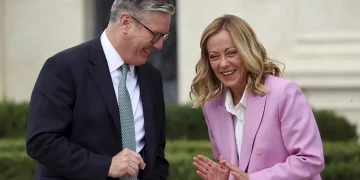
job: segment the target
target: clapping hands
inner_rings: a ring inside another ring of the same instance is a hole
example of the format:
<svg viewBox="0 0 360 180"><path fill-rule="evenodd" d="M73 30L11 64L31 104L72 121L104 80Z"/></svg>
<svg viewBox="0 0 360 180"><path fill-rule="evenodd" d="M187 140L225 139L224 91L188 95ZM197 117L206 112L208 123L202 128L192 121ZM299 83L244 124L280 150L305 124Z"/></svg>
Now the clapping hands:
<svg viewBox="0 0 360 180"><path fill-rule="evenodd" d="M202 178L204 180L228 180L229 175L229 171L227 167L226 169L226 166L215 162L208 158L202 155L198 155L198 156L193 158L194 162L193 163L194 167L198 170L196 172L198 176ZM224 160L222 155L221 157L220 155L220 160Z"/></svg>
<svg viewBox="0 0 360 180"><path fill-rule="evenodd" d="M234 176L235 180L249 180L249 178L248 174L243 171L238 167L226 161L222 155L220 155L219 159L219 163L215 162L208 158L202 155L198 155L198 156L193 158L194 162L193 163L194 167L197 169L196 174L204 180L228 180L229 178L230 173Z"/></svg>

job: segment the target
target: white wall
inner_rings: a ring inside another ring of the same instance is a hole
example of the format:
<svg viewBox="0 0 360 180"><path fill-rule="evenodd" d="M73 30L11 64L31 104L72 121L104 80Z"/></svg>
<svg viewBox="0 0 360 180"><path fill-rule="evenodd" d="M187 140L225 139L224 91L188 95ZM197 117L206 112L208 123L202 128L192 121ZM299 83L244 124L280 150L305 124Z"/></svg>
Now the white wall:
<svg viewBox="0 0 360 180"><path fill-rule="evenodd" d="M360 72L360 69L355 66L360 60L360 23L356 23L360 13L357 9L360 5L360 1L356 0L347 0L343 1L333 0L295 0L291 1L285 0L274 0L270 1L258 0L223 0L221 4L216 0L203 0L197 1L184 0L179 1L178 12L179 24L178 29L179 57L178 61L179 67L179 102L184 103L189 102L188 92L189 92L191 81L195 74L194 68L200 54L199 42L202 32L209 23L215 18L227 13L238 15L246 20L252 27L260 40L266 48L270 56L285 63L286 67L286 71L294 71L304 75L304 71L325 71L328 73L332 71L336 71L344 73L350 69L354 74L350 78L357 78L356 72ZM337 63L339 59L343 60L347 59L340 68Z"/></svg>
<svg viewBox="0 0 360 180"><path fill-rule="evenodd" d="M178 33L178 65L178 95L180 103L187 103L189 99L188 95L190 90L191 81L195 75L195 67L196 63L200 57L200 39L202 32L205 28L213 19L226 13L229 13L241 16L242 14L242 0L226 0L226 3L221 3L217 0L180 0L177 1Z"/></svg>
<svg viewBox="0 0 360 180"><path fill-rule="evenodd" d="M276 59L285 51L289 50L289 45L294 44L298 10L298 1L276 0L269 1L257 0L224 0L220 4L218 0L202 0L198 1L180 0L177 13L179 19L178 28L178 44L179 49L178 53L179 75L179 103L187 103L190 101L188 94L192 80L195 75L195 65L199 58L200 52L199 44L201 35L206 26L214 19L225 14L232 14L240 16L250 24L256 33L260 41L266 48L270 56Z"/></svg>
<svg viewBox="0 0 360 180"><path fill-rule="evenodd" d="M202 31L213 19L226 13L232 13L241 17L249 23L267 50L270 57L285 62L285 77L294 81L302 87L311 105L317 108L326 108L335 109L339 113L358 125L358 130L360 135L360 24L357 18L360 17L360 0L354 0L273 0L269 1L261 0L222 0L220 4L218 0L207 0L199 1L179 0L178 15L179 19L178 28L179 56L178 60L179 66L179 103L186 103L190 102L188 95L191 83L195 75L195 65L200 55L199 43Z"/></svg>
<svg viewBox="0 0 360 180"><path fill-rule="evenodd" d="M195 65L200 56L200 50L199 43L201 35L206 26L215 18L225 14L233 14L244 18L253 28L271 57L284 62L286 66L285 77L293 80L302 86L311 104L318 108L331 108L336 109L358 125L360 134L360 68L358 64L360 60L360 24L357 19L360 15L360 0L354 0L273 0L269 1L261 0L222 0L220 4L218 0L179 0L177 9L178 25L178 71L179 103L188 103L191 82L195 74ZM91 1L85 0L0 0L0 95L6 95L8 99L21 100L28 100L37 76L45 60L50 56L66 48L73 46L91 38L93 15Z"/></svg>
<svg viewBox="0 0 360 180"><path fill-rule="evenodd" d="M5 53L4 49L5 45L5 36L4 32L5 28L5 20L4 22L5 16L5 1L0 1L0 99L5 96L6 88L7 87L3 85L6 84L5 79L6 76L4 75L6 74L5 67Z"/></svg>
<svg viewBox="0 0 360 180"><path fill-rule="evenodd" d="M28 100L31 94L32 89L37 76L43 64L46 59L59 51L84 41L86 29L85 24L85 15L84 0L2 0L1 18L3 19L3 31L0 31L0 39L3 44L2 61L6 60L6 82L5 86L7 98L14 100Z"/></svg>

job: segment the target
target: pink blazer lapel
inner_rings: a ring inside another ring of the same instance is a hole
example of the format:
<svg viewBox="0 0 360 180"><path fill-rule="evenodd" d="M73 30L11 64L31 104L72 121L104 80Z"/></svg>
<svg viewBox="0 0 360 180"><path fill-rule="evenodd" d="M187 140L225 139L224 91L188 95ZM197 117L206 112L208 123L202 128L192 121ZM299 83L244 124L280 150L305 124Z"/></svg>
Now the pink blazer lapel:
<svg viewBox="0 0 360 180"><path fill-rule="evenodd" d="M240 155L239 165L240 169L241 169L245 171L248 165L250 158L253 146L253 143L258 129L260 125L263 118L263 114L265 106L266 99L266 95L262 96L258 95L254 95L254 94L249 92L248 95L245 116L243 131L243 136Z"/></svg>
<svg viewBox="0 0 360 180"><path fill-rule="evenodd" d="M232 115L228 112L227 112L225 106L224 108L224 104L222 104L218 106L218 114L221 119L220 123L218 125L220 126L217 128L221 128L221 133L218 134L221 135L219 146L220 144L221 151L220 151L224 157L225 160L229 161L233 164L237 166L238 166L238 156L235 139L234 126Z"/></svg>

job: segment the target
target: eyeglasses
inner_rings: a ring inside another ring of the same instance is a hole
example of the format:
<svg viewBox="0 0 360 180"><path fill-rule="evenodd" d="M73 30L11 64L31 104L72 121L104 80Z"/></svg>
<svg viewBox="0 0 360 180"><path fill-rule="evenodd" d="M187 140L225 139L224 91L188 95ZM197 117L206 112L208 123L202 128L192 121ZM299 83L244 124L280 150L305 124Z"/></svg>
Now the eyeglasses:
<svg viewBox="0 0 360 180"><path fill-rule="evenodd" d="M169 38L170 34L170 33L163 34L161 33L155 33L143 24L138 20L135 18L131 16L134 20L140 24L146 29L153 35L153 37L151 42L153 43L157 42L160 38L163 38L163 41L167 40Z"/></svg>

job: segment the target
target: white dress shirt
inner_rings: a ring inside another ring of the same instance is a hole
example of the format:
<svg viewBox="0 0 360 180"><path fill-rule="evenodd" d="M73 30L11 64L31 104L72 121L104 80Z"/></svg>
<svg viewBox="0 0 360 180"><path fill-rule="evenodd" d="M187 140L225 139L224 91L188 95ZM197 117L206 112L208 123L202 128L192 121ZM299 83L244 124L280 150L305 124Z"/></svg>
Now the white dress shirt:
<svg viewBox="0 0 360 180"><path fill-rule="evenodd" d="M237 148L238 156L240 159L241 146L242 142L243 128L244 122L244 118L246 106L247 90L245 90L241 99L237 105L235 107L234 105L232 95L230 89L228 89L226 94L225 105L227 111L232 114L234 123L234 128L236 144Z"/></svg>
<svg viewBox="0 0 360 180"><path fill-rule="evenodd" d="M135 71L135 67L129 64L130 70L127 75L126 83L127 89L130 95L132 107L134 118L135 129L136 143L136 152L140 152L143 148L145 143L144 142L145 131L144 126L144 119L142 103L140 96L140 90L138 81L138 77ZM120 82L121 76L122 76L120 67L125 63L110 42L106 35L105 30L101 36L101 43L106 57L110 72L114 89L116 96L116 101L118 97L118 86Z"/></svg>

